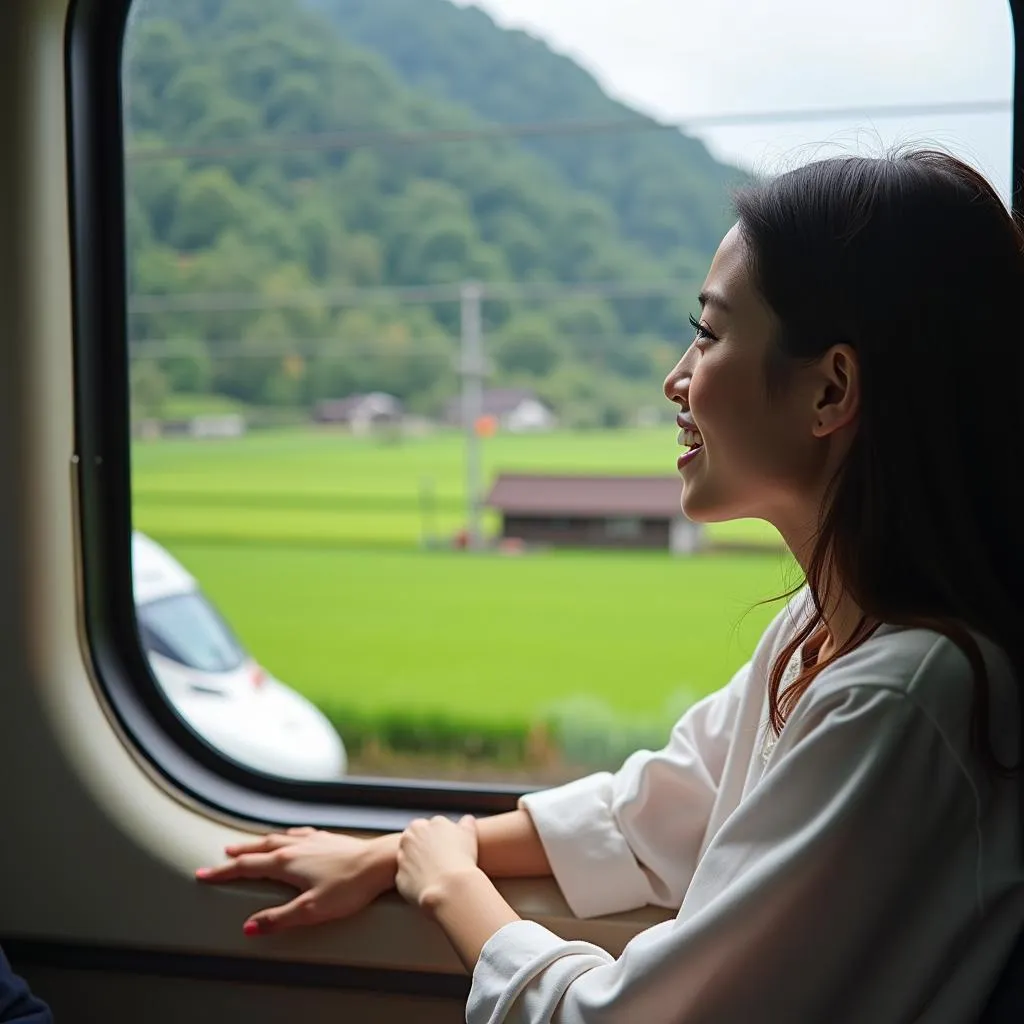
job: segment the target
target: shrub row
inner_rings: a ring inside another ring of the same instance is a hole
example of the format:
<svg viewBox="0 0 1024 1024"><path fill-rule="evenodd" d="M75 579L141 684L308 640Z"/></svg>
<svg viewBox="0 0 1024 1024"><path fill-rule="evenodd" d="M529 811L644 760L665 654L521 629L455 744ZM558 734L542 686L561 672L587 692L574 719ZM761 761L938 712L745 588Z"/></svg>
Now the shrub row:
<svg viewBox="0 0 1024 1024"><path fill-rule="evenodd" d="M673 718L663 715L642 718L619 715L598 699L572 698L552 706L534 720L484 720L445 711L390 710L375 712L335 704L321 707L344 741L351 756L358 756L371 747L400 754L452 756L510 766L548 765L561 762L592 769L614 769L632 752L641 749L658 749L666 743Z"/></svg>

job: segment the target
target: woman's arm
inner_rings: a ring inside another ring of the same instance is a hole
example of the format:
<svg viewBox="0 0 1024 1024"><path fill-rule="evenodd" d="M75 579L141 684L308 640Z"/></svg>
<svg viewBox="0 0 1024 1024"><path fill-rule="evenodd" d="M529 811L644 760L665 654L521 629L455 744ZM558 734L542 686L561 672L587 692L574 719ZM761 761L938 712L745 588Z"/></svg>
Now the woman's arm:
<svg viewBox="0 0 1024 1024"><path fill-rule="evenodd" d="M555 789L527 794L517 810L479 820L479 867L488 878L554 876L574 912L581 917L627 909L649 903L677 907L688 883L705 831L750 665L742 667L728 686L695 705L676 726L665 750L643 751L631 757L617 774L601 773ZM208 883L260 878L284 882L300 890L290 902L255 913L243 927L252 936L352 915L395 886L399 833L364 839L299 827L226 848L227 864L199 869L195 877Z"/></svg>
<svg viewBox="0 0 1024 1024"><path fill-rule="evenodd" d="M476 827L478 842L478 863L481 870L491 878L550 876L552 871L548 858L530 814L523 808L514 811L477 820Z"/></svg>
<svg viewBox="0 0 1024 1024"><path fill-rule="evenodd" d="M245 934L256 936L353 915L395 885L400 834L394 833L366 839L305 828L296 828L225 848L229 859L224 865L198 869L195 877L205 883L220 883L241 879L269 879L294 886L300 893L289 902L257 912L244 923ZM551 870L538 835L526 810L517 810L478 821L480 868L493 878L551 875Z"/></svg>
<svg viewBox="0 0 1024 1024"><path fill-rule="evenodd" d="M582 917L623 910L649 903L677 907L691 876L720 779L750 667L748 662L724 689L693 706L676 726L665 751L634 754L616 775L605 772L556 789L527 794L518 810L481 819L478 823L480 869L491 878L554 875L573 912ZM399 833L366 840L301 827L226 848L227 864L197 870L197 879L211 883L264 878L294 885L301 893L288 903L258 912L244 924L250 936L351 915L394 886ZM788 605L764 634L760 646L770 646L787 620Z"/></svg>
<svg viewBox="0 0 1024 1024"><path fill-rule="evenodd" d="M479 867L488 878L554 876L574 912L581 917L627 909L649 903L678 907L695 864L718 783L748 667L744 665L729 686L695 705L676 726L666 748L659 752L642 751L630 757L618 773L603 772L554 789L527 794L518 810L478 820ZM299 827L226 848L227 864L199 869L195 875L201 882L220 883L240 879L269 879L295 886L300 894L287 903L257 912L243 924L246 935L258 935L350 916L395 886L400 833L365 839Z"/></svg>
<svg viewBox="0 0 1024 1024"><path fill-rule="evenodd" d="M517 810L476 820L479 867L490 878L539 877L551 876L551 868L539 836L527 810ZM391 833L367 841L371 849L371 858L375 873L388 882L388 889L393 885L397 868L396 859L402 833Z"/></svg>

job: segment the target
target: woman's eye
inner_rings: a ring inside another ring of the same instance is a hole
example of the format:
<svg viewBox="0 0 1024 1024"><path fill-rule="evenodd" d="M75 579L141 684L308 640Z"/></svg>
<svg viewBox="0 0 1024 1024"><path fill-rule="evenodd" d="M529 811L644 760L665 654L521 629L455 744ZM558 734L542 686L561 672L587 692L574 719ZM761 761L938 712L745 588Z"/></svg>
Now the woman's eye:
<svg viewBox="0 0 1024 1024"><path fill-rule="evenodd" d="M718 339L705 324L698 320L690 313L689 321L695 332L695 341L713 341Z"/></svg>

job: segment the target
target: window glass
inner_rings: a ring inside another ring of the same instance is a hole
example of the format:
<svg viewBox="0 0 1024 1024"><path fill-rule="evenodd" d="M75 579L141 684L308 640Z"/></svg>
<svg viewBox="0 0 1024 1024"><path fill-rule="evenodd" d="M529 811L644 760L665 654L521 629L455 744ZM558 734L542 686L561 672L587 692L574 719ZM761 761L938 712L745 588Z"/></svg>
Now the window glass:
<svg viewBox="0 0 1024 1024"><path fill-rule="evenodd" d="M201 596L195 592L166 597L137 605L137 617L144 648L189 668L209 673L224 673L237 669L243 664L244 653L222 621Z"/></svg>
<svg viewBox="0 0 1024 1024"><path fill-rule="evenodd" d="M643 521L637 517L626 517L624 518L612 518L606 521L606 529L608 536L623 539L637 539L643 534Z"/></svg>
<svg viewBox="0 0 1024 1024"><path fill-rule="evenodd" d="M756 603L790 588L800 576L775 531L758 521L692 525L679 510L677 426L660 384L693 335L686 321L718 241L731 222L727 194L734 184L832 152L878 153L895 144L937 145L967 157L1009 194L1012 40L1008 6L999 0L872 0L827 7L811 0L594 3L567 0L135 0L124 49L127 226L134 524L167 555L166 572L194 575L206 596L139 597L142 639L150 649L202 672L228 671L251 654L275 685L239 688L248 704L203 733L239 751L232 729L258 731L262 769L310 776L301 754L318 746L352 775L551 783L617 764L635 747L663 744L673 719L735 672L778 606ZM286 728L282 700L309 729Z"/></svg>

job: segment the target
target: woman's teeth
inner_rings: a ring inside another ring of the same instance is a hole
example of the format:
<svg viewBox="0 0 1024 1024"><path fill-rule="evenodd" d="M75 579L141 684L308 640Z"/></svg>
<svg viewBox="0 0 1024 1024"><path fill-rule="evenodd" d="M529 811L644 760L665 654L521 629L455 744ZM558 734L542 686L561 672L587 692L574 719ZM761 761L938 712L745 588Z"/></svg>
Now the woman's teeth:
<svg viewBox="0 0 1024 1024"><path fill-rule="evenodd" d="M678 441L681 445L685 445L690 448L700 447L703 443L703 439L699 431L688 429L680 429Z"/></svg>

